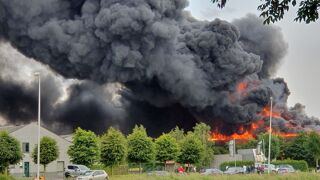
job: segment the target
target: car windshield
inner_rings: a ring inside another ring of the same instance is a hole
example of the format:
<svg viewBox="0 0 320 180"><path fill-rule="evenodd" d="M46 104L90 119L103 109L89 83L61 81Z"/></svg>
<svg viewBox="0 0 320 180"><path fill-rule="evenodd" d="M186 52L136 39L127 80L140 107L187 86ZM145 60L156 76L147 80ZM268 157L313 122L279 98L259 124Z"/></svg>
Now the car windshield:
<svg viewBox="0 0 320 180"><path fill-rule="evenodd" d="M84 171L88 171L91 170L87 167L83 165L81 165L77 166L81 169L80 170Z"/></svg>
<svg viewBox="0 0 320 180"><path fill-rule="evenodd" d="M89 176L93 174L93 171L87 171L87 173L86 171L84 175L86 176Z"/></svg>

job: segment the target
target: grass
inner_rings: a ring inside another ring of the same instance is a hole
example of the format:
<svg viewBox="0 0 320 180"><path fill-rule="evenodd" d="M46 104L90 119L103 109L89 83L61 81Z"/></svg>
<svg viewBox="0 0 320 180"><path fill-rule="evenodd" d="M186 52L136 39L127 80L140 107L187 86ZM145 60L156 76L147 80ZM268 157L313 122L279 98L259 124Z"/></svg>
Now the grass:
<svg viewBox="0 0 320 180"><path fill-rule="evenodd" d="M199 174L183 175L172 175L165 177L153 176L149 176L144 174L140 175L125 175L113 176L109 179L112 180L146 180L144 179L153 180L319 180L320 178L320 174L312 173L294 173L290 174L275 174L267 175L268 174L261 175L256 174L240 175L227 175L207 176L203 176Z"/></svg>

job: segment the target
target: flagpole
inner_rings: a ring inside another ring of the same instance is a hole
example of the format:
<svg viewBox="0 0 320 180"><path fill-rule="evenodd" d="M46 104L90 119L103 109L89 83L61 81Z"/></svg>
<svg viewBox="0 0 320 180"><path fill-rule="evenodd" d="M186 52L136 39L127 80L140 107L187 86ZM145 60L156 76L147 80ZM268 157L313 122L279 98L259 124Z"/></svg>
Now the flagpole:
<svg viewBox="0 0 320 180"><path fill-rule="evenodd" d="M270 174L270 164L271 148L271 143L272 127L272 112L273 100L271 96L270 98L270 102L271 100L270 107L270 115L269 130L269 144L268 151L269 149L268 154L268 174Z"/></svg>
<svg viewBox="0 0 320 180"><path fill-rule="evenodd" d="M236 140L234 138L233 142L234 141L233 145L234 143L234 154L235 166L236 168Z"/></svg>

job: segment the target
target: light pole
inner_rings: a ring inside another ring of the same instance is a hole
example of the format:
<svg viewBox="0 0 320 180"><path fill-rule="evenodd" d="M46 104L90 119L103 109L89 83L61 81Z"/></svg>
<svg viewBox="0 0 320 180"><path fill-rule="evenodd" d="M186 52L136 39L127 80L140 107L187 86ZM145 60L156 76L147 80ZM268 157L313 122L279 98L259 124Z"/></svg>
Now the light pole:
<svg viewBox="0 0 320 180"><path fill-rule="evenodd" d="M38 137L37 154L37 179L40 180L40 130L41 114L41 81L40 74L39 72L35 72L34 74L37 78L38 76Z"/></svg>
<svg viewBox="0 0 320 180"><path fill-rule="evenodd" d="M270 103L271 101L270 108L270 115L269 130L269 140L268 155L268 174L270 174L270 164L271 148L271 143L272 127L272 113L273 99L274 98L270 97Z"/></svg>

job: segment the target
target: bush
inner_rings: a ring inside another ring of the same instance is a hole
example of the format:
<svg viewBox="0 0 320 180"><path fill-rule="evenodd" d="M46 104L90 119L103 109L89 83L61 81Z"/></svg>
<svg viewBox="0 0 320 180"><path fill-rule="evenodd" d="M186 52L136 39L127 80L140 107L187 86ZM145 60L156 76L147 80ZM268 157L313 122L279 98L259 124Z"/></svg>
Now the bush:
<svg viewBox="0 0 320 180"><path fill-rule="evenodd" d="M0 173L0 180L13 180L15 179L10 176L1 175Z"/></svg>
<svg viewBox="0 0 320 180"><path fill-rule="evenodd" d="M277 165L285 164L292 165L295 170L297 170L304 171L304 172L308 171L308 165L306 161L302 160L276 160L278 161L273 161L272 164Z"/></svg>
<svg viewBox="0 0 320 180"><path fill-rule="evenodd" d="M229 162L225 162L220 165L220 169L223 171L227 170L226 169L226 166L233 167L234 167L235 163L235 161L227 161ZM236 161L236 166L241 167L245 165L245 166L249 166L254 165L254 162L252 161Z"/></svg>

